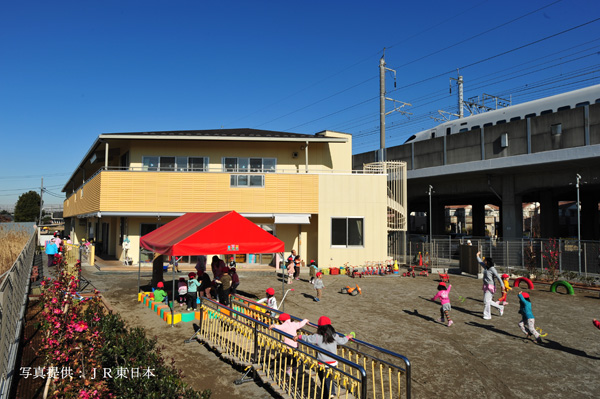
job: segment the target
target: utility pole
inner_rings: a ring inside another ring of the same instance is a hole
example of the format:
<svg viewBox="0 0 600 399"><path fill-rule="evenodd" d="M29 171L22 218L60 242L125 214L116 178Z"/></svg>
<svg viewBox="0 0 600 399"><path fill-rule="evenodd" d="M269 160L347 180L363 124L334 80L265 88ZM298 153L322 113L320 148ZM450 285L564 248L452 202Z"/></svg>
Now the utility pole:
<svg viewBox="0 0 600 399"><path fill-rule="evenodd" d="M396 71L386 67L385 58L385 48L384 53L381 58L379 63L380 79L380 148L377 155L377 162L386 162L385 145L385 119L386 115L397 111L405 115L412 115L412 113L400 110L403 106L411 106L411 104L389 98L386 97L385 80L385 75L386 71L394 72L394 87L396 87ZM386 113L386 100L394 102L394 109ZM402 104L399 107L398 104Z"/></svg>
<svg viewBox="0 0 600 399"><path fill-rule="evenodd" d="M429 238L430 248L432 244L432 198L433 188L430 184L429 187L428 193L429 197ZM430 255L431 253L431 248L430 250Z"/></svg>
<svg viewBox="0 0 600 399"><path fill-rule="evenodd" d="M38 228L40 224L41 226L42 220L43 201L43 176L41 179L40 198L40 209L38 223Z"/></svg>
<svg viewBox="0 0 600 399"><path fill-rule="evenodd" d="M458 77L456 78L450 78L451 82L453 80L457 81L458 91L458 115L457 113L458 118L463 118L464 116L464 111L463 90L463 76L459 75L457 70ZM450 95L452 92L452 87L450 84Z"/></svg>
<svg viewBox="0 0 600 399"><path fill-rule="evenodd" d="M577 219L578 241L578 259L579 273L581 276L581 230L580 207L580 198L579 194L580 182L581 176L578 174L576 174L576 180L577 202Z"/></svg>

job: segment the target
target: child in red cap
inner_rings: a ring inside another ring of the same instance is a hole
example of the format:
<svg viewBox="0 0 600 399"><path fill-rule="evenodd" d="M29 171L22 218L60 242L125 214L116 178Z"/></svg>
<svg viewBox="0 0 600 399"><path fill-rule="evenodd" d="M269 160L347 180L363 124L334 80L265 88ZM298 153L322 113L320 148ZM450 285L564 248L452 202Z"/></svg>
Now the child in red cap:
<svg viewBox="0 0 600 399"><path fill-rule="evenodd" d="M314 287L317 294L315 298L314 296L314 301L319 302L320 302L323 288L325 288L322 278L322 274L323 273L320 272L316 273L316 279L314 283Z"/></svg>
<svg viewBox="0 0 600 399"><path fill-rule="evenodd" d="M154 301L157 302L167 302L168 293L164 290L164 283L161 281L157 283L157 288L153 291L154 297Z"/></svg>
<svg viewBox="0 0 600 399"><path fill-rule="evenodd" d="M310 335L297 335L294 339L295 341L299 340L310 343L328 352L337 354L337 346L342 345L347 343L349 339L354 338L354 332L344 336L337 334L331 323L330 319L325 316L321 316L318 321L318 328L316 334ZM317 355L317 360L326 367L318 369L318 375L322 382L324 389L324 395L318 396L328 398L336 395L336 383L332 380L331 373L327 369L330 367L337 367L338 363L335 359L327 355L323 352L319 351Z"/></svg>
<svg viewBox="0 0 600 399"><path fill-rule="evenodd" d="M519 312L522 316L522 320L518 324L521 330L525 333L527 338L531 337L533 335L535 338L537 343L542 343L542 339L538 333L535 328L535 320L534 316L532 312L532 306L530 301L530 297L528 293L519 292L518 296L520 303L520 307Z"/></svg>
<svg viewBox="0 0 600 399"><path fill-rule="evenodd" d="M188 275L189 279L188 280L187 305L187 311L196 310L197 298L197 291L201 284L200 284L196 278L196 273L190 272Z"/></svg>
<svg viewBox="0 0 600 399"><path fill-rule="evenodd" d="M280 324L273 324L269 326L269 330L275 329L291 335L292 337L296 336L298 330L308 323L309 321L307 318L299 322L291 320L291 316L287 313L283 313L279 315L279 320ZM289 374L296 370L296 362L294 356L287 354L287 365L289 366L286 371L288 375ZM290 347L297 348L298 344L294 340L284 336L284 343L290 346Z"/></svg>
<svg viewBox="0 0 600 399"><path fill-rule="evenodd" d="M510 288L509 275L507 274L502 274L501 278L505 289L502 291L502 295L497 302L498 305L507 305L508 303L506 300L508 291L512 290L511 286Z"/></svg>
<svg viewBox="0 0 600 399"><path fill-rule="evenodd" d="M266 301L266 304L269 308L277 310L278 308L276 299L274 295L275 295L275 290L272 288L268 288L266 291L266 297L256 302L259 303L265 303ZM273 316L274 314L275 313L270 314Z"/></svg>
<svg viewBox="0 0 600 399"><path fill-rule="evenodd" d="M440 311L441 317L439 321L443 323L444 321L444 315L448 321L448 327L450 327L453 323L449 315L450 309L451 311L451 306L450 302L449 295L451 288L451 284L447 286L445 282L440 282L437 287L438 291L432 299L434 301L440 298L441 306Z"/></svg>

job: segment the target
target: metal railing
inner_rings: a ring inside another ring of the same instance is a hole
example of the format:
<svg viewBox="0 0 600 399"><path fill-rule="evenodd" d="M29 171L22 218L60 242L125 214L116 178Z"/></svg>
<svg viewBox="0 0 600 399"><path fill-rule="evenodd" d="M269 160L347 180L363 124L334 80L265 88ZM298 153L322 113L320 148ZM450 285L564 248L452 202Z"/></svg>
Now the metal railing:
<svg viewBox="0 0 600 399"><path fill-rule="evenodd" d="M360 396L366 398L411 398L411 363L406 357L361 340L354 339L346 344L339 347L338 353L339 357L361 365L365 370L368 383L366 389L366 396ZM231 300L231 306L235 311L267 324L276 323L278 316L281 312L269 308L239 295L232 295ZM314 334L318 326L310 323L300 330L305 333ZM282 337L288 334L277 332ZM296 321L302 320L296 317L291 316ZM301 347L297 352L305 353Z"/></svg>
<svg viewBox="0 0 600 399"><path fill-rule="evenodd" d="M200 324L198 334L199 339L220 352L222 357L237 361L241 365L252 367L260 376L278 387L280 391L294 398L367 398L367 375L365 369L355 362L325 351L308 343L301 343L297 349L283 343L281 336L292 337L279 331L269 330L269 324L263 322L204 297L200 309ZM338 367L326 367L318 362L317 355L320 351L338 361ZM325 392L322 382L322 377L332 380L340 388L334 397L331 391Z"/></svg>
<svg viewBox="0 0 600 399"><path fill-rule="evenodd" d="M10 269L2 276L3 280L0 284L0 399L8 398L10 391L14 373L21 333L23 325L29 290L33 261L37 245L37 233L34 232L17 259Z"/></svg>
<svg viewBox="0 0 600 399"><path fill-rule="evenodd" d="M420 240L416 242L412 240L407 247L408 262L415 265L419 260L419 252L424 258L430 267L439 267L444 268L459 267L460 246L465 245L468 240L481 251L482 256L493 258L495 265L510 270L526 270L535 274L547 274L548 263L544 255L548 255L551 245L551 239L527 238L512 240L493 240L487 237L474 237L455 239L448 237L434 237L431 244ZM556 244L558 267L558 274L570 273L581 278L600 275L600 241L581 241L581 256L579 250L578 239L555 239Z"/></svg>

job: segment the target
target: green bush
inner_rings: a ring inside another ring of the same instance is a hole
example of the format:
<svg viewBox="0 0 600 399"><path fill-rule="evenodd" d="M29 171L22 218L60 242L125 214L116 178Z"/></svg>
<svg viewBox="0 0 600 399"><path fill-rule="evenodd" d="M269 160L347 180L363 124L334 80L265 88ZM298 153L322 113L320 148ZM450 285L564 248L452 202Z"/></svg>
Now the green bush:
<svg viewBox="0 0 600 399"><path fill-rule="evenodd" d="M88 323L95 323L106 341L101 350L101 363L104 368L110 368L112 372L112 378L107 378L108 388L117 398L166 398L209 399L211 394L210 390L198 392L189 387L182 379L181 371L174 367L174 361L166 362L161 355L161 350L158 346L155 338L151 339L147 338L144 329L139 327L129 328L119 314L108 313L98 319L98 310L90 307L86 313ZM128 371L130 376L132 370L139 370L138 378L114 378L120 371ZM143 376L149 369L153 375Z"/></svg>

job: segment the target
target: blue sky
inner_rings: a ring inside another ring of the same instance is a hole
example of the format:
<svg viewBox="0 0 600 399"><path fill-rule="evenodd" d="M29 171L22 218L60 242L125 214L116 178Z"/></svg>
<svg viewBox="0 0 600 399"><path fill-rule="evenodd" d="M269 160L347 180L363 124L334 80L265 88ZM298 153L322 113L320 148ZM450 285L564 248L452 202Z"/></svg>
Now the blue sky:
<svg viewBox="0 0 600 399"><path fill-rule="evenodd" d="M0 8L0 132L2 140L0 163L0 204L13 205L24 191L39 190L41 177L50 192L57 195L99 133L227 128L253 128L310 134L329 129L353 134L354 154L379 148L379 62L384 46L387 66L397 70L397 86L394 90L392 73L387 75L388 96L414 105L405 109L413 115L390 114L387 119L386 146L399 145L412 134L437 124L431 117L440 109L456 112L456 89L449 93L450 77L456 77L458 67L465 80L465 98L488 93L511 98L517 103L600 83L600 19L600 4L596 0L492 1L467 0L462 2L342 1L167 1L145 0L27 1L3 2ZM62 199L45 193L45 204L62 203Z"/></svg>

